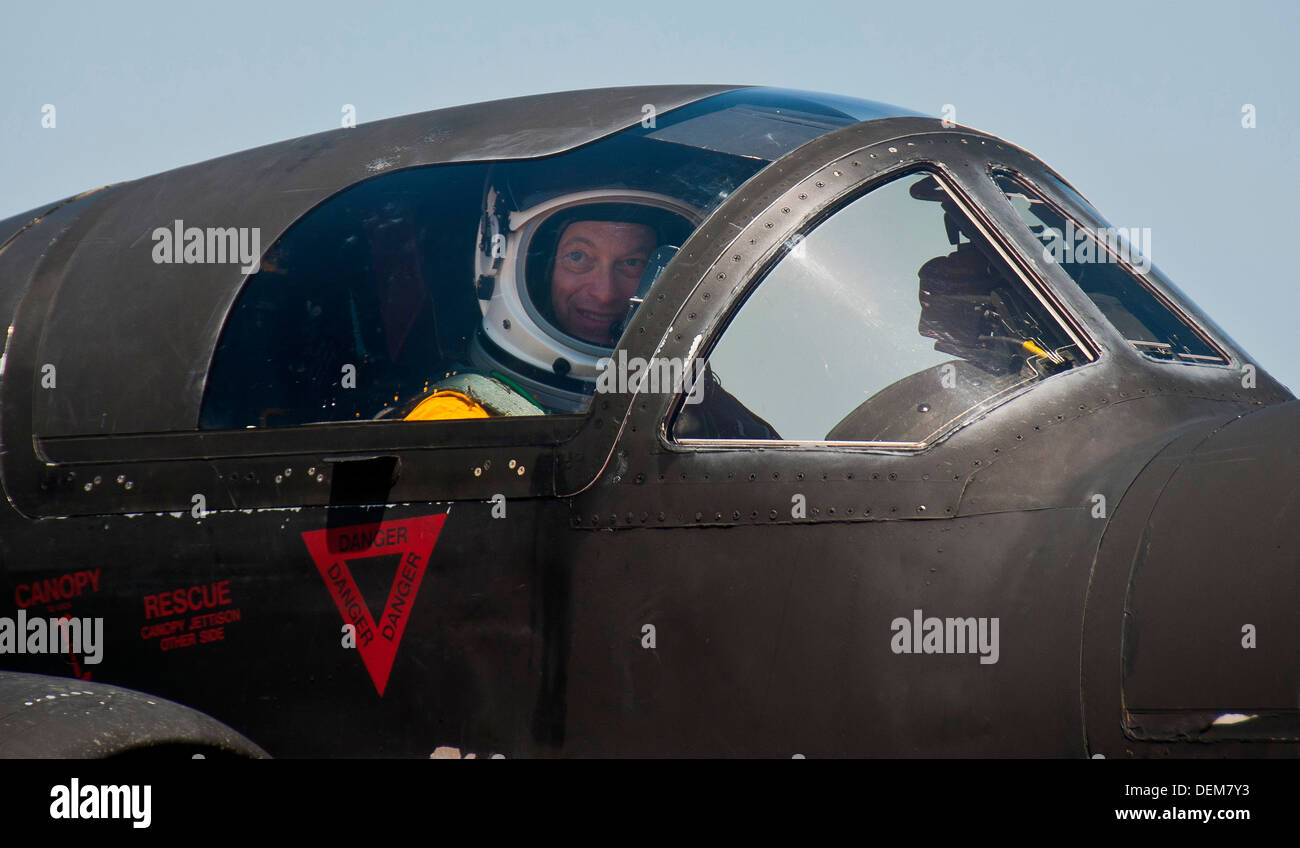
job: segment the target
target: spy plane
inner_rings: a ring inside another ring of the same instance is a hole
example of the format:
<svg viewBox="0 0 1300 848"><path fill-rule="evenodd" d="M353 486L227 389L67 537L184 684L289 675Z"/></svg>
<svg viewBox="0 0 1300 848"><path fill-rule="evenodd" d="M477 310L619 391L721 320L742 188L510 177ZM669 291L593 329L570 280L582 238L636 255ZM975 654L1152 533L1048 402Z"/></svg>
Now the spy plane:
<svg viewBox="0 0 1300 848"><path fill-rule="evenodd" d="M0 593L9 615L103 619L99 659L0 644L0 755L425 756L450 749L485 756L1293 756L1300 752L1298 566L1300 404L1118 232L1069 182L1025 151L993 135L873 101L758 87L662 86L578 91L456 107L325 132L106 187L0 221L0 310L9 326L0 373Z"/></svg>

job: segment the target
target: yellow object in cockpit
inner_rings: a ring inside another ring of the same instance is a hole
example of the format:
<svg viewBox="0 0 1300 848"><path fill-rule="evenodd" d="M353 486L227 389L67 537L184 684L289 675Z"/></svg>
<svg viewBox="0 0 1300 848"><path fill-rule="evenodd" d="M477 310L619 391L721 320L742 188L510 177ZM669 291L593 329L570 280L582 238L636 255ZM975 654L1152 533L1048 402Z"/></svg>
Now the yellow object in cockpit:
<svg viewBox="0 0 1300 848"><path fill-rule="evenodd" d="M454 390L441 390L422 400L404 419L408 421L470 419L491 417L486 409L467 395Z"/></svg>

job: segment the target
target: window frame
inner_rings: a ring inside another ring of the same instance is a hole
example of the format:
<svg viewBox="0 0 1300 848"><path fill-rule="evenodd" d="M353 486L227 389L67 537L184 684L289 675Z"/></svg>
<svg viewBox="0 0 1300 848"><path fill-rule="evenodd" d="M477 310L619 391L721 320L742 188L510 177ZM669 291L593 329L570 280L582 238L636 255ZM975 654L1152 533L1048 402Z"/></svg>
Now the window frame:
<svg viewBox="0 0 1300 848"><path fill-rule="evenodd" d="M924 173L937 180L982 239L997 256L1004 274L1020 282L1087 359L1070 369L1074 371L1097 362L1101 351L1079 320L1023 262L1013 245L1004 243L1001 232L982 212L979 202L969 195L955 174L938 161L924 160L902 164L873 174L801 219L796 231L805 235L877 188L915 173ZM926 440L914 442L851 440L676 439L671 433L685 402L685 394L679 394L668 407L659 428L661 446L678 451L778 449L791 450L849 449L862 452L912 455L930 449L989 410L1049 379L1024 380L975 404L934 431ZM698 356L706 362L744 305L791 250L786 239L744 282L741 290L732 300Z"/></svg>
<svg viewBox="0 0 1300 848"><path fill-rule="evenodd" d="M1104 250L1111 258L1110 263L1119 267L1139 286L1148 292L1164 308L1185 325L1210 348L1219 354L1221 361L1207 361L1190 358L1163 359L1146 355L1135 347L1113 323L1096 307L1106 327L1125 343L1126 348L1142 358L1144 362L1160 365L1185 365L1211 367L1231 370L1234 366L1234 355L1196 316L1135 268L1123 257L1111 251L1108 246L1091 235L1092 227L1082 222L1084 218L1068 209L1061 201L1057 193L1046 190L1041 184L1019 168L991 159L983 173L996 193L1021 223L1026 235L1032 236L1020 215L995 179L996 172L1000 171L1032 190L1054 211L1086 233L1095 249ZM1091 301L1091 297L1061 268L1062 273ZM1062 185L1069 185L1062 179Z"/></svg>

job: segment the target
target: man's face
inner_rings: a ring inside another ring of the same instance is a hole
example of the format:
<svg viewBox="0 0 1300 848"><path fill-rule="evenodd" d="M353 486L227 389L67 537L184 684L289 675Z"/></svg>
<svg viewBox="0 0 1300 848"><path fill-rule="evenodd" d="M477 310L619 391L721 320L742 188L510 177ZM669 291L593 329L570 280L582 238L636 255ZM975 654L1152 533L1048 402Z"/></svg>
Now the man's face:
<svg viewBox="0 0 1300 848"><path fill-rule="evenodd" d="M617 340L611 337L611 326L626 316L629 298L635 293L649 256L657 246L655 231L645 224L598 221L578 221L568 225L560 236L551 283L552 306L560 327L574 337L602 346L610 346Z"/></svg>

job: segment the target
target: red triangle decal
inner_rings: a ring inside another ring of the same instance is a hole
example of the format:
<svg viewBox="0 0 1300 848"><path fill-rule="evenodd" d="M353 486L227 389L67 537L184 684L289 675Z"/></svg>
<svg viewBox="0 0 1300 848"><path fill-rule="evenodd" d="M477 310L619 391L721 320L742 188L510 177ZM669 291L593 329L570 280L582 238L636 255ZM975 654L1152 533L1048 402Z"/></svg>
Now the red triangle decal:
<svg viewBox="0 0 1300 848"><path fill-rule="evenodd" d="M356 646L379 694L383 696L394 661L429 560L445 520L446 513L410 519L303 532L302 537L346 624L355 625ZM401 559L380 620L375 622L350 571L349 561L370 558L387 554L401 554Z"/></svg>

